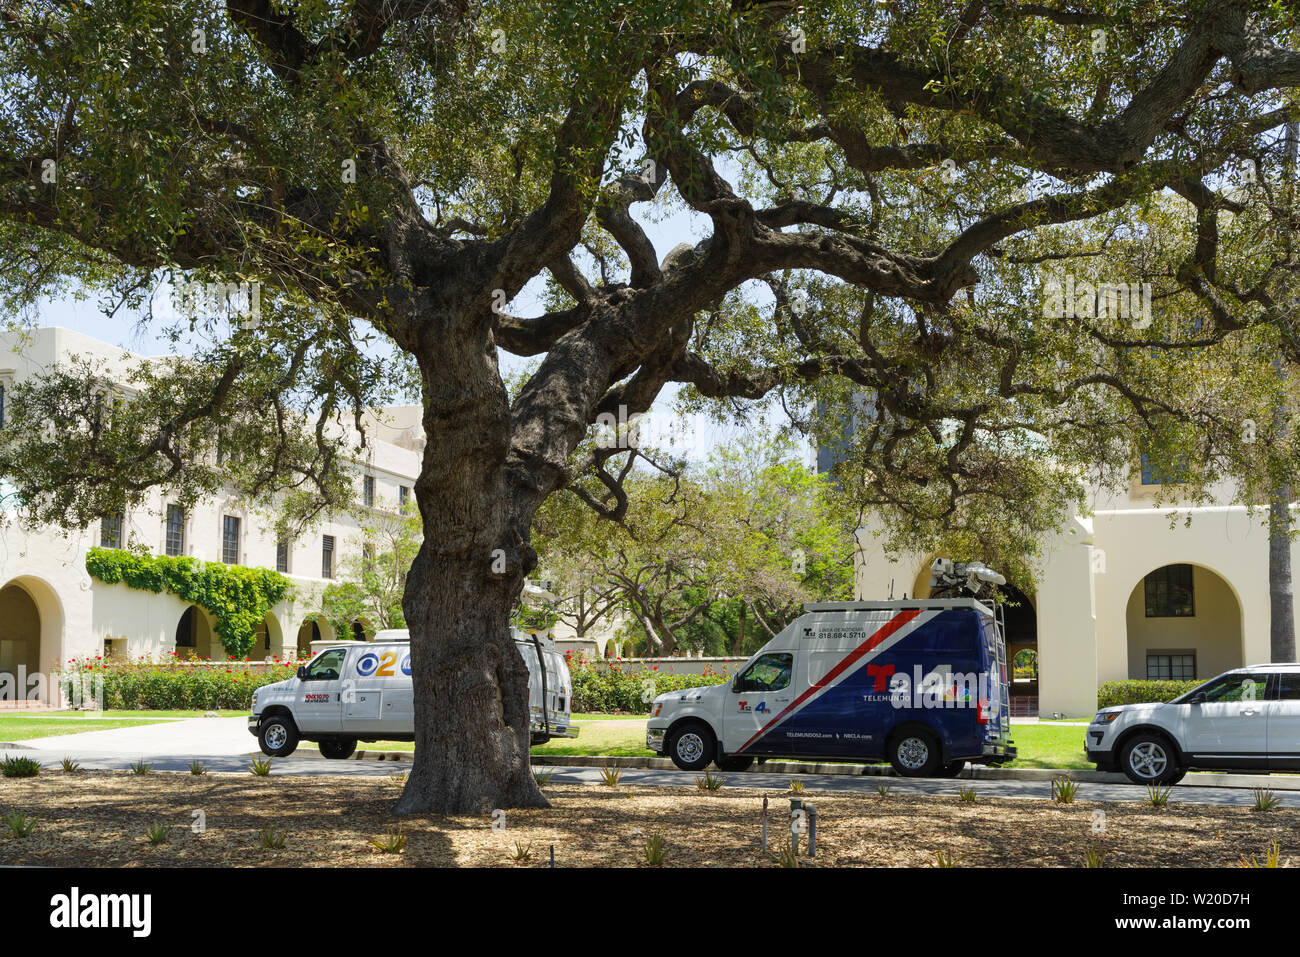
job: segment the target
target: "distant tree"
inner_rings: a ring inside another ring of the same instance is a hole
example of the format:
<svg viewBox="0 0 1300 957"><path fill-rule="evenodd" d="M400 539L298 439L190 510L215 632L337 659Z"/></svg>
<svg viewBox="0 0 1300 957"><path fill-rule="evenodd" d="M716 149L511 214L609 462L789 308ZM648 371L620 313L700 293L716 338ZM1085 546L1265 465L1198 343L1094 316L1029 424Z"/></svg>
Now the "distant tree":
<svg viewBox="0 0 1300 957"><path fill-rule="evenodd" d="M371 638L374 630L406 627L403 604L407 573L421 543L421 521L413 508L408 506L401 510L367 509L356 512L360 529L339 568L340 582L327 586L322 597L322 613L340 635L351 634L353 622L368 622Z"/></svg>

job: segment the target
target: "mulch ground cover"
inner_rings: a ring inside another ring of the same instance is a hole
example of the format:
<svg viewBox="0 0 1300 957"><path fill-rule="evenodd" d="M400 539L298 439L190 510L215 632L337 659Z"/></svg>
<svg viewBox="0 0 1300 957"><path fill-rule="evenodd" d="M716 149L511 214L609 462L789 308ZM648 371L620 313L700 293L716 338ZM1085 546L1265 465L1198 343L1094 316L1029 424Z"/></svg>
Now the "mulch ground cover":
<svg viewBox="0 0 1300 957"><path fill-rule="evenodd" d="M547 864L553 847L556 866L645 867L645 843L659 833L667 850L662 866L723 867L779 866L759 848L763 796L769 796L769 851L789 843L789 795L725 785L718 792L684 788L547 784L551 809L505 811L504 820L490 816L397 816L391 813L402 783L395 779L156 773L46 771L31 779L0 779L0 817L13 811L39 818L30 836L18 839L0 822L0 864L125 867L134 866L419 866L520 867ZM1300 810L1178 804L1176 789L1169 806L1157 809L1141 803L1053 802L1045 782L1043 800L985 798L963 803L958 797L804 792L817 809L817 854L802 867L928 867L941 857L956 859L958 866L1080 867L1090 846L1103 854L1103 867L1242 866L1243 856L1262 862L1275 841L1284 867L1300 861ZM407 840L401 853L382 853L371 842L401 828ZM166 843L151 846L145 834L154 824L173 825ZM270 829L285 836L283 849L264 848L260 835Z"/></svg>

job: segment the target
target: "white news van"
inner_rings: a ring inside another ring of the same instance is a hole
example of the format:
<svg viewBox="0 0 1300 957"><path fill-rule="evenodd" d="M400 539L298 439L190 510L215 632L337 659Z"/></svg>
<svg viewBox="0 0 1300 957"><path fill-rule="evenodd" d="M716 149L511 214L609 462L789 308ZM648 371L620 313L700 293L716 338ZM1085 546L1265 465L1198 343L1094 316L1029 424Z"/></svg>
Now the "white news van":
<svg viewBox="0 0 1300 957"><path fill-rule="evenodd" d="M378 631L373 642L341 641L327 645L307 663L300 666L294 678L261 687L254 692L248 727L267 756L286 756L295 750L300 740L317 741L322 757L340 759L351 757L359 741L414 740L414 718L409 633L405 628ZM576 737L578 733L571 720L571 677L566 663L550 639L511 629L517 647L529 670L532 743L542 743L553 737Z"/></svg>

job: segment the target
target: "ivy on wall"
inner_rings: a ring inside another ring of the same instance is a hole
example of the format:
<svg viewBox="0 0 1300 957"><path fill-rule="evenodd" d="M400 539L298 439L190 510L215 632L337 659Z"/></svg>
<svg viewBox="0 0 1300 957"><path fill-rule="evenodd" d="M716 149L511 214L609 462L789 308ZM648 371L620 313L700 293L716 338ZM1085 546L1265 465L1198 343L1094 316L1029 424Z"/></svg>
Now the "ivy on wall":
<svg viewBox="0 0 1300 957"><path fill-rule="evenodd" d="M241 659L248 655L253 646L256 626L262 622L269 609L289 595L290 581L272 570L214 563L199 563L188 557L157 556L126 550L91 547L86 556L86 570L94 578L107 584L123 583L132 588L157 593L168 592L188 602L199 605L214 616L218 638L230 656Z"/></svg>

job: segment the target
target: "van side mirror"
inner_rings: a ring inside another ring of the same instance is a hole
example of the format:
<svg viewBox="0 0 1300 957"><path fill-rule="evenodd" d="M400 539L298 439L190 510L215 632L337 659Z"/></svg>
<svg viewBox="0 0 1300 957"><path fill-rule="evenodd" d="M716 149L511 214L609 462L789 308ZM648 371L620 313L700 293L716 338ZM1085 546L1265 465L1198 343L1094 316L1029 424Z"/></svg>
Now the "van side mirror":
<svg viewBox="0 0 1300 957"><path fill-rule="evenodd" d="M297 668L296 677L300 680L306 680L307 676L307 665L301 665Z"/></svg>
<svg viewBox="0 0 1300 957"><path fill-rule="evenodd" d="M736 674L731 681L731 690L735 693L740 693L743 689L743 678L741 674Z"/></svg>
<svg viewBox="0 0 1300 957"><path fill-rule="evenodd" d="M1197 692L1188 701L1189 704L1197 705L1205 703L1207 699L1204 692Z"/></svg>

